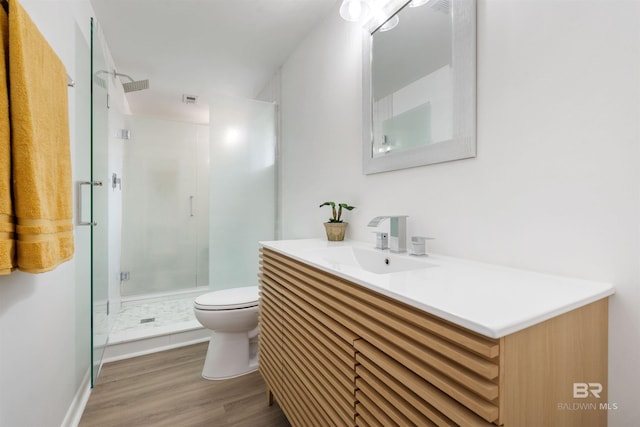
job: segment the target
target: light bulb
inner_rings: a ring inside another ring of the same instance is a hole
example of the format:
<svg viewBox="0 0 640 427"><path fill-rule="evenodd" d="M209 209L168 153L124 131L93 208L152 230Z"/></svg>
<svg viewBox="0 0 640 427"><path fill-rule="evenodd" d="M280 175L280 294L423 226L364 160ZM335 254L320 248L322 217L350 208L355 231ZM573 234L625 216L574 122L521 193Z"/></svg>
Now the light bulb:
<svg viewBox="0 0 640 427"><path fill-rule="evenodd" d="M353 22L364 21L368 16L370 12L370 7L368 1L360 0L343 0L342 4L340 8L340 14L342 18L348 21Z"/></svg>

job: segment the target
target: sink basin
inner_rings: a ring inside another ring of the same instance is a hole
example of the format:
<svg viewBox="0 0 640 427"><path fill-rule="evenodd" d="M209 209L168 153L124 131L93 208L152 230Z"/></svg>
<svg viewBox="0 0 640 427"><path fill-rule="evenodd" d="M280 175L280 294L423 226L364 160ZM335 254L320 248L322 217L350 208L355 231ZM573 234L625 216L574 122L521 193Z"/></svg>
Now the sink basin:
<svg viewBox="0 0 640 427"><path fill-rule="evenodd" d="M376 274L387 274L420 269L435 267L436 265L426 262L422 259L413 259L406 255L395 254L380 250L351 246L346 247L333 247L313 250L314 254L322 258L322 260L331 264L333 268L348 267L361 269Z"/></svg>

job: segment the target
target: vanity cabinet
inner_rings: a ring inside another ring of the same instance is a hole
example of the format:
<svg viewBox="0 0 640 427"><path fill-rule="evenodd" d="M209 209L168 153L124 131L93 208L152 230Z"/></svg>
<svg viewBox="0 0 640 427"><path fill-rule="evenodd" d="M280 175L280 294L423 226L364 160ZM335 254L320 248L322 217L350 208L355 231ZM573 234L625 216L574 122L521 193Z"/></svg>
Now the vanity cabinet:
<svg viewBox="0 0 640 427"><path fill-rule="evenodd" d="M605 426L607 414L599 405L606 400L607 356L607 302L606 298L501 338L490 338L456 325L424 311L264 247L260 254L260 312L259 369L266 382L270 401L275 397L293 426L480 426L503 425L508 427L543 426ZM603 385L599 398L573 398L573 383L598 383ZM575 403L594 405L595 410L571 410Z"/></svg>

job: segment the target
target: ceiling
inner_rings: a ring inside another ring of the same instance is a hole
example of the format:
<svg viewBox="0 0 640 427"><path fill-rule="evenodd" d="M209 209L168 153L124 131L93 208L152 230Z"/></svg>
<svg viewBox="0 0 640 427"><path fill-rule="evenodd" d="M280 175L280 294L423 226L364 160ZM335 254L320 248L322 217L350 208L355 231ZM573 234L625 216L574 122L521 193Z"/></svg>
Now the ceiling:
<svg viewBox="0 0 640 427"><path fill-rule="evenodd" d="M334 10L335 0L91 0L97 21L103 32L115 63L117 72L129 75L135 80L149 79L149 89L128 93L127 98L133 114L157 116L206 123L209 119L207 97L218 94L249 98L255 97L314 26ZM183 94L199 96L199 103L191 106L181 102Z"/></svg>

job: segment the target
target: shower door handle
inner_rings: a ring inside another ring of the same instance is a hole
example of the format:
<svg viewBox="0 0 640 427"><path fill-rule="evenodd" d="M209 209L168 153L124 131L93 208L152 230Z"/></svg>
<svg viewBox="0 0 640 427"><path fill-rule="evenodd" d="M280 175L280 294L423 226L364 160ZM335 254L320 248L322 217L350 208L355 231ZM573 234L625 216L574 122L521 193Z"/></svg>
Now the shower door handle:
<svg viewBox="0 0 640 427"><path fill-rule="evenodd" d="M194 217L194 209L193 205L194 197L192 194L189 198L190 200L190 217Z"/></svg>
<svg viewBox="0 0 640 427"><path fill-rule="evenodd" d="M77 225L84 226L97 226L97 222L83 221L83 214L84 210L83 201L83 186L89 186L91 189L91 186L102 186L102 181L78 181L78 194L77 198L78 202L78 214Z"/></svg>

